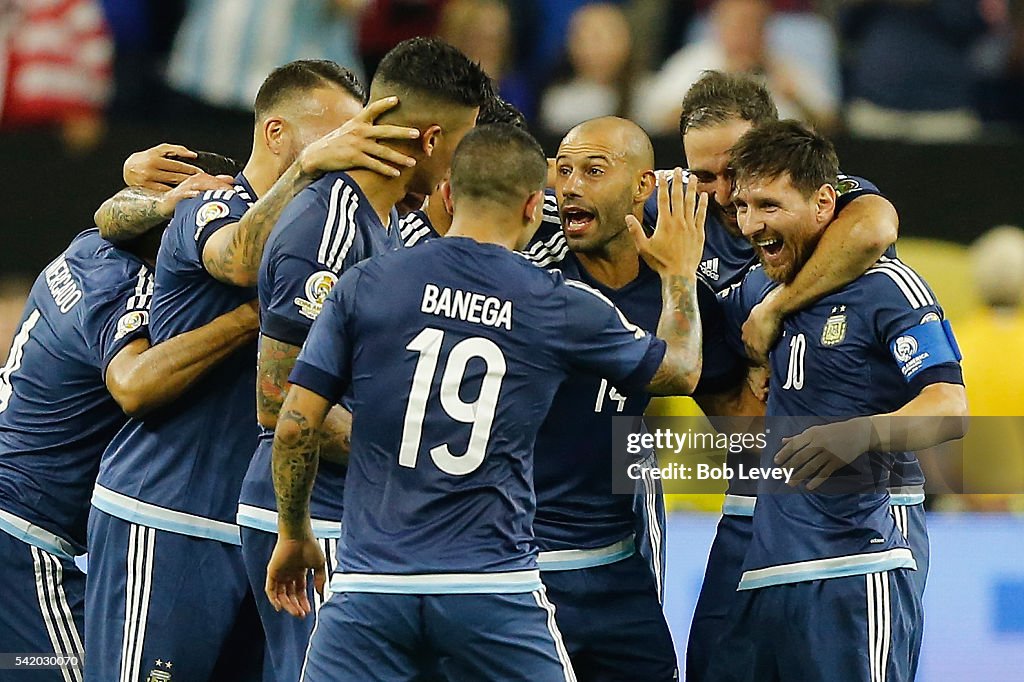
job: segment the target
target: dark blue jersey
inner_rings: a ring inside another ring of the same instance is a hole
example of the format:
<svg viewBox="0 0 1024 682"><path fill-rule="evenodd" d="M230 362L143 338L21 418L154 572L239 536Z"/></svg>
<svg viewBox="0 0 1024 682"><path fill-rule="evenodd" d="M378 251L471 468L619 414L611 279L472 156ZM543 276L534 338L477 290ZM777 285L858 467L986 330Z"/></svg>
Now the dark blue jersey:
<svg viewBox="0 0 1024 682"><path fill-rule="evenodd" d="M757 262L756 254L750 242L741 235L730 233L721 223L712 211L708 211L706 220L704 253L698 271L716 293L740 282L750 267ZM878 188L868 180L856 176L839 175L836 185L838 196L836 210L837 214L854 199L867 195L880 195ZM658 214L657 195L656 191L645 203L643 222L650 230L656 226ZM684 182L689 182L689 175L684 173Z"/></svg>
<svg viewBox="0 0 1024 682"><path fill-rule="evenodd" d="M538 506L534 527L541 551L600 548L629 536L635 525L633 499L626 495L612 495L613 454L613 416L642 416L652 397L644 391L626 393L605 379L586 374L572 374L560 387L539 433L535 449L535 478ZM568 247L559 224L545 220L525 254L538 265L559 271L568 279L580 281L597 290L621 310L632 323L653 334L657 328L662 306L660 277L640 260L638 277L619 289L610 288L593 279ZM729 388L744 378L746 369L744 360L724 340L724 319L711 288L698 277L698 296L703 332L703 372L696 392L714 393Z"/></svg>
<svg viewBox="0 0 1024 682"><path fill-rule="evenodd" d="M782 437L794 435L813 424L894 411L913 399L927 385L938 382L963 383L952 338L933 293L914 271L897 259L884 257L857 280L785 320L781 337L770 353L771 380L767 413L771 430L761 467L771 467ZM827 480L819 492L792 492L784 483L765 481L760 484L754 518L754 538L744 566L743 589L914 566L914 559L889 510L890 497L883 487L894 462L894 453L866 453ZM774 286L758 266L722 300L727 315L735 325ZM858 492L847 492L856 483Z"/></svg>
<svg viewBox="0 0 1024 682"><path fill-rule="evenodd" d="M285 208L265 247L258 282L262 335L301 348L328 294L341 274L358 262L400 246L397 213L392 209L389 227L385 227L358 185L345 173L338 172L325 175L305 189ZM263 429L243 484L239 500L238 523L270 532L277 531L276 506L271 466L273 432ZM344 483L344 466L324 461L320 467L311 503L312 516L316 519L315 529L321 537L339 537Z"/></svg>
<svg viewBox="0 0 1024 682"><path fill-rule="evenodd" d="M411 247L426 240L440 237L425 211L421 210L415 210L401 217L399 224L399 233L404 246Z"/></svg>
<svg viewBox="0 0 1024 682"><path fill-rule="evenodd" d="M503 248L458 237L431 240L415 249L393 252L356 266L340 278L311 331L290 380L335 402L351 386L354 421L339 561L340 589L399 591L525 591L538 586L533 535L533 444L558 386L571 372L593 372L630 394L646 385L663 358L665 343L633 325L593 289L533 266L528 260Z"/></svg>
<svg viewBox="0 0 1024 682"><path fill-rule="evenodd" d="M50 535L47 550L55 553L74 554L84 550L89 501L103 450L127 418L107 391L104 376L107 365L129 342L146 337L153 284L151 270L137 257L113 246L92 229L78 235L63 254L47 266L35 281L5 367L0 370L0 528L41 547L42 534L27 530L25 522Z"/></svg>
<svg viewBox="0 0 1024 682"><path fill-rule="evenodd" d="M256 444L255 401L255 343L239 349L215 367L173 403L140 419L132 419L114 438L103 457L93 505L111 515L150 527L239 544L239 530L234 523L239 487ZM199 327L255 298L255 289L227 285L213 278L205 269L201 253L210 236L227 225L238 222L251 205L255 196L245 178L239 173L234 190L208 191L199 197L181 202L162 239L157 262L151 317L151 334L154 344Z"/></svg>

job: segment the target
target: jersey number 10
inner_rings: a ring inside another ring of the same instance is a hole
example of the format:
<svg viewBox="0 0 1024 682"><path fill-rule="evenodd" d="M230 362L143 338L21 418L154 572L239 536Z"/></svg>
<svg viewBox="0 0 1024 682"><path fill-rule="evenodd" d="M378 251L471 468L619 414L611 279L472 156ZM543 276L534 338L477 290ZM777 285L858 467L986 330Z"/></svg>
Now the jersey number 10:
<svg viewBox="0 0 1024 682"><path fill-rule="evenodd" d="M466 475L477 469L484 460L503 379L507 369L505 358L500 348L491 340L480 337L469 337L455 344L448 354L439 387L439 402L445 413L453 420L472 425L467 450L461 455L452 454L448 443L443 443L430 449L431 459L440 470L451 475ZM407 350L419 353L405 415L399 458L399 465L411 468L416 467L421 442L423 424L440 356L444 335L442 330L428 327L422 330L407 346ZM459 394L469 362L478 358L484 361L486 368L477 398L471 402L464 402Z"/></svg>

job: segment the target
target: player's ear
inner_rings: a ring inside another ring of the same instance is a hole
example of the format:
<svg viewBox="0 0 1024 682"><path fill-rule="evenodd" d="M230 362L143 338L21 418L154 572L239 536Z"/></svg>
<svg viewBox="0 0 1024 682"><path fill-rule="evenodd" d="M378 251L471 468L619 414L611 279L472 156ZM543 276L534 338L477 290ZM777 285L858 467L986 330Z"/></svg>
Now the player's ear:
<svg viewBox="0 0 1024 682"><path fill-rule="evenodd" d="M523 209L523 218L530 223L539 225L543 217L543 208L545 195L543 191L538 191L529 195Z"/></svg>
<svg viewBox="0 0 1024 682"><path fill-rule="evenodd" d="M837 194L835 188L830 184L824 184L819 189L816 196L816 216L820 224L824 225L829 223L834 217L836 209Z"/></svg>
<svg viewBox="0 0 1024 682"><path fill-rule="evenodd" d="M272 117L265 120L262 125L262 131L264 138L264 143L271 152L275 154L280 154L282 150L286 146L286 125L283 119Z"/></svg>
<svg viewBox="0 0 1024 682"><path fill-rule="evenodd" d="M644 203L653 194L657 187L657 177L653 170L645 170L639 176L634 193L634 203Z"/></svg>
<svg viewBox="0 0 1024 682"><path fill-rule="evenodd" d="M439 125L433 124L421 132L420 141L423 153L428 157L432 156L435 148L441 141L442 130Z"/></svg>
<svg viewBox="0 0 1024 682"><path fill-rule="evenodd" d="M446 210L450 215L453 214L453 206L451 185L447 178L439 184L436 192L440 197Z"/></svg>
<svg viewBox="0 0 1024 682"><path fill-rule="evenodd" d="M446 175L444 179L438 184L438 191L442 199L443 205L446 211L449 216L453 215L453 205L451 199L451 188L449 175Z"/></svg>

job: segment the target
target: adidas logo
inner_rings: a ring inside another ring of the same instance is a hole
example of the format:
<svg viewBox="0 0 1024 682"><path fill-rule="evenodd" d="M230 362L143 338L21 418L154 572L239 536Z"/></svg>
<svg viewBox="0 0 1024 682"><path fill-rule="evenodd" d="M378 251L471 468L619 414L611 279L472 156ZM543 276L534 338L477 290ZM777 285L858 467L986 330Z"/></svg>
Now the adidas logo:
<svg viewBox="0 0 1024 682"><path fill-rule="evenodd" d="M717 280L719 277L719 258L716 257L711 259L701 262L698 269L701 274L705 277L712 280Z"/></svg>

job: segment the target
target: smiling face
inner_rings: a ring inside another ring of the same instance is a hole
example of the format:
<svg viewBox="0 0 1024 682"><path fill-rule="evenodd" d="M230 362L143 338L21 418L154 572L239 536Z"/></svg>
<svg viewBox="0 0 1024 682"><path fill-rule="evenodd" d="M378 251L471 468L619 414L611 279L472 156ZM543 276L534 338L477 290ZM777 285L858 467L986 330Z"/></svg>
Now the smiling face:
<svg viewBox="0 0 1024 682"><path fill-rule="evenodd" d="M729 165L729 149L753 126L750 121L735 118L724 122L687 130L683 139L684 150L690 172L697 181L697 191L709 194L713 200L709 205L709 209L730 234L740 237L740 231L736 217L736 210L732 203L733 177Z"/></svg>
<svg viewBox="0 0 1024 682"><path fill-rule="evenodd" d="M807 196L795 187L787 173L775 178L750 177L737 184L735 198L739 225L743 235L752 243L766 273L771 279L784 283L791 282L812 253L824 229L833 217L835 204L835 190L828 184Z"/></svg>

